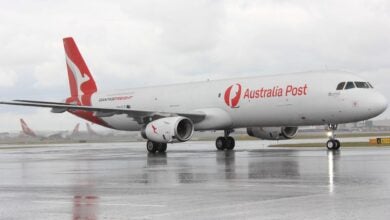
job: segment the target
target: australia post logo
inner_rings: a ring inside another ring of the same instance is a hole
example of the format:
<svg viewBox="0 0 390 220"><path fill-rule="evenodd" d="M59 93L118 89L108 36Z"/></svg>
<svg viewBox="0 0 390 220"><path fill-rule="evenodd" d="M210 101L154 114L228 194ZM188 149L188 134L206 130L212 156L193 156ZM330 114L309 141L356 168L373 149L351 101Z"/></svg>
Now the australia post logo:
<svg viewBox="0 0 390 220"><path fill-rule="evenodd" d="M239 107L238 104L240 100L241 96L242 88L241 84L237 83L233 85L232 85L226 89L224 96L225 103L230 107L233 108L237 108Z"/></svg>
<svg viewBox="0 0 390 220"><path fill-rule="evenodd" d="M239 108L238 105L241 99L246 100L255 100L275 98L284 97L300 97L308 95L309 87L307 83L301 84L288 84L284 86L276 85L265 86L261 86L253 88L243 88L239 82L228 87L225 92L224 96L224 100L227 106L234 108Z"/></svg>

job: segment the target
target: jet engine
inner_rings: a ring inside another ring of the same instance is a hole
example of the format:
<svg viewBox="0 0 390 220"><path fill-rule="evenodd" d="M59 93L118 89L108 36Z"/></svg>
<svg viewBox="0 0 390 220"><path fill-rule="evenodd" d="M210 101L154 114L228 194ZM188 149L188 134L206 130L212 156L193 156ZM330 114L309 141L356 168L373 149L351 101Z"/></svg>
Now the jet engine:
<svg viewBox="0 0 390 220"><path fill-rule="evenodd" d="M295 137L298 132L298 127L249 127L251 128L247 128L247 134L250 136L266 140L280 140L291 139Z"/></svg>
<svg viewBox="0 0 390 220"><path fill-rule="evenodd" d="M168 117L159 119L149 122L146 126L141 132L142 137L151 141L161 143L165 143L184 142L189 140L192 136L194 129L193 122L189 119L185 117L177 116L179 117Z"/></svg>

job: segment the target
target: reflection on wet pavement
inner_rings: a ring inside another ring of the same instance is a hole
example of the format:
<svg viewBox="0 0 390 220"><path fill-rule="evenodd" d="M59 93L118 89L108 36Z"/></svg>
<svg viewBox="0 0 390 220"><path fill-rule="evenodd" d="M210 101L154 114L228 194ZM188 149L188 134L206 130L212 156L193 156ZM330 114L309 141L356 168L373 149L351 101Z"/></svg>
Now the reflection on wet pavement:
<svg viewBox="0 0 390 220"><path fill-rule="evenodd" d="M312 148L300 149L269 149L257 146L257 142L240 142L236 151L214 151L212 142L193 142L186 145L173 145L165 154L147 154L142 143L62 145L45 147L0 150L0 172L2 179L0 183L0 207L1 219L243 219L330 219L389 219L390 213L390 148L346 148L339 151Z"/></svg>

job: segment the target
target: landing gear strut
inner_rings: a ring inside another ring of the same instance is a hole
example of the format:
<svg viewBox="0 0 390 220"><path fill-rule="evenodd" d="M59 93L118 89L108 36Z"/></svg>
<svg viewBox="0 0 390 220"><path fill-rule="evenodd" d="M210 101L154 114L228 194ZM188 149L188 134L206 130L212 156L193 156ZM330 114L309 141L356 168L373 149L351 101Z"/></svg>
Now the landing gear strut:
<svg viewBox="0 0 390 220"><path fill-rule="evenodd" d="M334 133L337 129L337 124L328 124L327 130L329 131L328 134L329 139L326 144L327 149L330 150L337 150L339 149L341 145L340 141L335 138L335 134Z"/></svg>
<svg viewBox="0 0 390 220"><path fill-rule="evenodd" d="M232 131L233 133L233 130L225 130L224 132L224 136L218 137L216 140L216 148L221 151L225 149L229 150L233 150L235 146L235 141L233 137L229 136Z"/></svg>
<svg viewBox="0 0 390 220"><path fill-rule="evenodd" d="M159 143L148 140L147 143L146 147L147 147L148 152L152 153L156 153L158 151L159 153L163 153L166 152L167 148L167 144L165 143Z"/></svg>

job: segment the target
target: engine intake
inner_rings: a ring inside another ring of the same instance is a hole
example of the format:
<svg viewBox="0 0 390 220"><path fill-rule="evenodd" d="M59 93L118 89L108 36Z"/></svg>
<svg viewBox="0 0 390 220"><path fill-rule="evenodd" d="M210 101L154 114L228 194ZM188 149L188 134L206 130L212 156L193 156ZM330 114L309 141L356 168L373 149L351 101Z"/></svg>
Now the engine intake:
<svg viewBox="0 0 390 220"><path fill-rule="evenodd" d="M158 119L147 124L145 128L141 132L142 137L149 140L160 143L184 142L189 140L192 137L194 129L193 122L189 119L185 117L177 116L179 117L169 117Z"/></svg>
<svg viewBox="0 0 390 220"><path fill-rule="evenodd" d="M280 140L291 139L295 137L297 135L298 131L298 127L249 127L251 128L247 128L247 134L250 136L266 140Z"/></svg>

